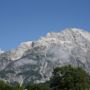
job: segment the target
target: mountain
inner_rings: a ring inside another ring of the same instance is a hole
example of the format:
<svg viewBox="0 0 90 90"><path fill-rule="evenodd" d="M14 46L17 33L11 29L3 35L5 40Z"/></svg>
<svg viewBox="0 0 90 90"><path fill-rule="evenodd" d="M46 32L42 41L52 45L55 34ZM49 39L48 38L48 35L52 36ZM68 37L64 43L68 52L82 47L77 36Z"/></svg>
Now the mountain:
<svg viewBox="0 0 90 90"><path fill-rule="evenodd" d="M6 52L0 53L0 79L11 82L11 83L18 82L21 84L26 83L30 82L28 81L33 81L37 83L42 82L44 82L50 78L52 74L53 68L58 67L60 67L64 65L71 65L77 67L79 66L83 68L89 73L90 73L90 33L81 29L73 28L69 28L71 29L66 29L60 32L53 32L49 33L45 36L40 38L39 40L35 41L30 41L22 43L22 44L15 49Z"/></svg>

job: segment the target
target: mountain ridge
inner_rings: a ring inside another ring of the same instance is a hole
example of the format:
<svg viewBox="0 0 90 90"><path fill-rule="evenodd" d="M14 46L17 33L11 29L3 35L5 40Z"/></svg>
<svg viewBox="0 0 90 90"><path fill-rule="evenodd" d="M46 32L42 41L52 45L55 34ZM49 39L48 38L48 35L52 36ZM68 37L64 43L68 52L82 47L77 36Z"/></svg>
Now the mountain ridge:
<svg viewBox="0 0 90 90"><path fill-rule="evenodd" d="M30 41L22 43L22 44L15 49L14 49L10 51L4 52L0 54L0 79L2 79L11 82L9 83L18 82L21 84L26 83L30 81L33 81L39 83L39 82L43 82L47 81L51 77L53 69L53 68L58 67L64 66L65 65L69 65L69 64L76 67L79 66L83 68L89 73L90 73L90 33L81 29L73 28L69 28L71 29L65 29L64 31L58 32L54 32L48 33L45 37L41 37L39 40L35 41Z"/></svg>

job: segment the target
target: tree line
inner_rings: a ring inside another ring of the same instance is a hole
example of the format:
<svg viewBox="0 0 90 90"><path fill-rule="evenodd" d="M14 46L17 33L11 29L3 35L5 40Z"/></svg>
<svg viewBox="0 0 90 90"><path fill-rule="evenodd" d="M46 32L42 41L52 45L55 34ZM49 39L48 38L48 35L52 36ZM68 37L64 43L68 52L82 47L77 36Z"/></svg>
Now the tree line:
<svg viewBox="0 0 90 90"><path fill-rule="evenodd" d="M19 84L15 85L12 85L3 81L0 81L0 90L90 90L90 77L88 73L83 69L80 67L72 67L71 65L67 65L69 66L58 67L53 70L52 75L52 76L49 81L48 81L44 83L34 84L36 83L31 83L31 82L26 85L24 85L20 86Z"/></svg>

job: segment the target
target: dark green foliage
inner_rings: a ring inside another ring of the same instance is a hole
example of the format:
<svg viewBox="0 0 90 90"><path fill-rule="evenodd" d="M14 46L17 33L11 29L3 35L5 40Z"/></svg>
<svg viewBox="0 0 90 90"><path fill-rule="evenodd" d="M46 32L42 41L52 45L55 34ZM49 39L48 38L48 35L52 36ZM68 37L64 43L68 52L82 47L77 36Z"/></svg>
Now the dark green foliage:
<svg viewBox="0 0 90 90"><path fill-rule="evenodd" d="M50 82L50 86L52 90L84 90L88 89L89 90L90 80L89 79L89 75L81 68L80 67L76 68L72 67L69 65L70 66L66 66L59 68L55 68L53 72L53 76L51 78Z"/></svg>
<svg viewBox="0 0 90 90"><path fill-rule="evenodd" d="M59 68L59 67L54 69L53 74L49 82L48 80L46 83L41 83L37 84L33 83L33 82L26 85L25 84L21 86L19 85L21 84L15 83L9 84L8 82L0 81L0 90L90 90L89 87L90 89L89 85L90 87L90 78L89 74L88 74L81 68L80 67L76 68L73 67L69 65L70 66L64 66ZM25 88L23 87L24 85L25 87Z"/></svg>
<svg viewBox="0 0 90 90"><path fill-rule="evenodd" d="M24 88L18 84L19 85L11 86L10 84L3 82L5 81L0 81L0 90L24 90Z"/></svg>
<svg viewBox="0 0 90 90"><path fill-rule="evenodd" d="M31 83L26 86L25 89L23 86L25 85L21 86L19 85L21 84L14 84L12 85L8 83L3 82L5 81L0 81L0 90L50 90L48 86L45 84L34 84L32 83L31 85Z"/></svg>
<svg viewBox="0 0 90 90"><path fill-rule="evenodd" d="M19 85L15 86L12 86L12 90L24 90L24 87Z"/></svg>
<svg viewBox="0 0 90 90"><path fill-rule="evenodd" d="M5 81L0 81L0 90L12 90L12 87L4 82Z"/></svg>
<svg viewBox="0 0 90 90"><path fill-rule="evenodd" d="M48 86L45 84L31 84L31 83L26 87L27 89L28 90L50 90Z"/></svg>

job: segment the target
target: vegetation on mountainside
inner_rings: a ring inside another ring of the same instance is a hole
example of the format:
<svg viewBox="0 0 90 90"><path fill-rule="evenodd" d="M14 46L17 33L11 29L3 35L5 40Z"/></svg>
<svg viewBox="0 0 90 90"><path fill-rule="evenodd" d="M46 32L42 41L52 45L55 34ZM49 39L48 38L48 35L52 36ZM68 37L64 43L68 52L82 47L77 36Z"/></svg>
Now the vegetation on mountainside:
<svg viewBox="0 0 90 90"><path fill-rule="evenodd" d="M50 82L50 86L51 90L87 90L85 89L89 90L90 84L90 79L89 74L86 73L84 69L83 71L83 69L79 67L75 68L71 66L64 66L60 68L55 68L53 72L53 76L51 78Z"/></svg>
<svg viewBox="0 0 90 90"><path fill-rule="evenodd" d="M52 76L50 80L50 82L49 80L47 84L47 82L42 84L41 83L39 84L29 83L28 85L24 86L25 85L21 86L19 84L15 85L12 85L8 83L3 82L5 81L0 81L0 90L89 90L90 86L90 77L88 73L86 73L86 71L79 67L76 68L69 65L69 66L58 67L53 70Z"/></svg>

